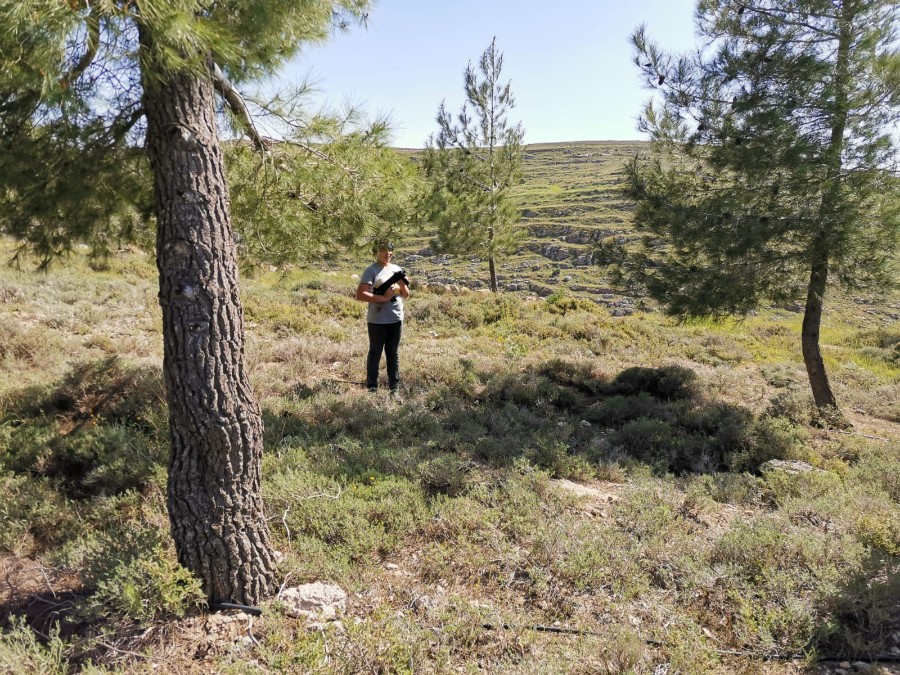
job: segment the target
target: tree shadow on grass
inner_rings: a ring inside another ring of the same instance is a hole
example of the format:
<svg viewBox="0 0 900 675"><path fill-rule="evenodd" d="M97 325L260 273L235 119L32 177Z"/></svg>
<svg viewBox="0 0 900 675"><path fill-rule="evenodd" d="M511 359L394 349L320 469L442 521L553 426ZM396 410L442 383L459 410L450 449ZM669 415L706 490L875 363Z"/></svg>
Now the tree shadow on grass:
<svg viewBox="0 0 900 675"><path fill-rule="evenodd" d="M39 561L44 553L75 543L75 550L89 551L86 541L113 522L126 522L139 512L140 493L154 480L166 460L168 437L161 370L129 366L114 356L75 364L62 378L45 386L33 386L5 393L0 421L0 490L4 529L0 534L0 550L19 551L19 555L0 553L0 622L0 630L10 630L12 617L20 616L43 637L58 623L61 638L84 632L97 621L79 616L77 606L93 592L83 586L78 572L46 567Z"/></svg>
<svg viewBox="0 0 900 675"><path fill-rule="evenodd" d="M62 583L57 579L51 579L37 562L7 556L0 560L0 567L5 583L0 591L0 630L7 631L14 627L15 618L20 618L40 635L47 637L58 625L60 637L65 638L84 632L87 627L69 619L76 614L75 607L89 594L81 588Z"/></svg>
<svg viewBox="0 0 900 675"><path fill-rule="evenodd" d="M895 663L900 662L900 558L882 551L875 550L868 558L858 571L850 577L839 591L823 600L823 613L829 620L819 628L818 653L825 658L853 661L861 659Z"/></svg>
<svg viewBox="0 0 900 675"><path fill-rule="evenodd" d="M695 371L679 366L627 368L613 377L596 377L588 366L557 360L519 371L470 373L457 383L429 382L427 374L414 374L406 379L407 398L401 404L385 395L342 395L329 393L328 388L309 389L290 406L265 410L269 448L290 437L317 455L329 454L332 469L348 476L373 470L422 478L422 466L450 453L464 471L468 461L501 468L523 458L555 475L574 478L589 477L605 464L643 463L657 473L707 473L736 470L755 471L764 460L784 456L795 441L788 428L754 416L749 410L705 396Z"/></svg>
<svg viewBox="0 0 900 675"><path fill-rule="evenodd" d="M126 365L115 356L75 364L60 380L47 387L29 387L7 395L0 424L4 429L5 452L0 452L0 470L46 480L67 498L79 500L144 488L158 465L165 463L168 441L164 392L161 373L158 368L139 368Z"/></svg>

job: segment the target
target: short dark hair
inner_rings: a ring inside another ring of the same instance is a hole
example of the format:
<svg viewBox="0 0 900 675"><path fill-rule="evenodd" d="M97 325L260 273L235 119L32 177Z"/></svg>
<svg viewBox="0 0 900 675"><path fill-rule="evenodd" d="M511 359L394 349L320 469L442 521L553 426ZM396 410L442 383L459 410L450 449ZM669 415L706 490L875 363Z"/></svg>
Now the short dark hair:
<svg viewBox="0 0 900 675"><path fill-rule="evenodd" d="M381 250L394 251L394 244L388 240L383 238L379 238L374 240L372 246L372 250L373 254L377 254Z"/></svg>

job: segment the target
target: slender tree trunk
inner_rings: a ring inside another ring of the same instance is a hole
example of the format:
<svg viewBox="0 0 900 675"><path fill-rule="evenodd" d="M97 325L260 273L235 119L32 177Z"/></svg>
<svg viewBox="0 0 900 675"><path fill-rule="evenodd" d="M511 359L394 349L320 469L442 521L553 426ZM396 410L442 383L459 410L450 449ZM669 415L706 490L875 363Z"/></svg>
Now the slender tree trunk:
<svg viewBox="0 0 900 675"><path fill-rule="evenodd" d="M837 402L830 386L820 348L820 329L824 295L827 283L828 271L828 258L822 254L813 262L801 332L802 353L815 403L818 409L837 409Z"/></svg>
<svg viewBox="0 0 900 675"><path fill-rule="evenodd" d="M489 264L490 286L492 292L497 294L498 290L495 263L493 252L494 227L489 227L489 247L488 260Z"/></svg>
<svg viewBox="0 0 900 675"><path fill-rule="evenodd" d="M147 148L155 178L155 204L158 223L157 261L160 277L159 299L163 318L164 362L172 444L168 480L168 510L179 562L201 579L209 600L256 604L273 591L275 565L261 499L262 419L245 370L242 311L239 298L236 252L232 233L229 198L214 114L214 94L211 78L188 74L161 77L141 58L147 126ZM141 31L142 50L150 45L146 31Z"/></svg>

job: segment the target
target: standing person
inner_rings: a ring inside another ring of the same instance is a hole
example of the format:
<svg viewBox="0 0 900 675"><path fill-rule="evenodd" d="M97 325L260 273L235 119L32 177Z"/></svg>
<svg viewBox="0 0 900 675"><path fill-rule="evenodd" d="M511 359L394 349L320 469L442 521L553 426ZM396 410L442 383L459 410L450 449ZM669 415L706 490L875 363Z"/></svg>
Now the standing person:
<svg viewBox="0 0 900 675"><path fill-rule="evenodd" d="M393 395L399 392L399 345L401 340L404 315L404 301L410 294L407 278L400 267L392 263L394 245L385 239L376 239L373 243L373 253L377 260L362 273L356 294L356 299L369 304L367 316L369 348L366 365L366 384L369 391L377 391L379 366L382 352L386 354L389 389Z"/></svg>

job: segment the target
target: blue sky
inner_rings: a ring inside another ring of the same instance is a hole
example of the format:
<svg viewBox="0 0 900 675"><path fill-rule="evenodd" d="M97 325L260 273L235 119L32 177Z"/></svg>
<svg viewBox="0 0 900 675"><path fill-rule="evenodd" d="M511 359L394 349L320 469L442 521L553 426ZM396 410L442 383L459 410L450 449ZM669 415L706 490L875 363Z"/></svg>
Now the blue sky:
<svg viewBox="0 0 900 675"><path fill-rule="evenodd" d="M348 32L336 34L326 46L308 48L285 69L280 80L290 84L306 77L316 84L318 104L338 107L347 100L363 105L369 114L388 113L394 129L393 144L398 147L422 147L430 134L436 131L435 114L442 99L455 114L464 102L463 73L469 61L476 62L495 35L504 57L503 79L511 81L516 104L510 119L524 123L526 143L585 140L631 140L641 138L634 121L651 92L642 88L628 39L635 27L644 22L652 38L665 48L681 50L694 46L693 19L695 0L556 0L457 0L453 3L430 0L380 0L370 14L368 28L352 27Z"/></svg>

